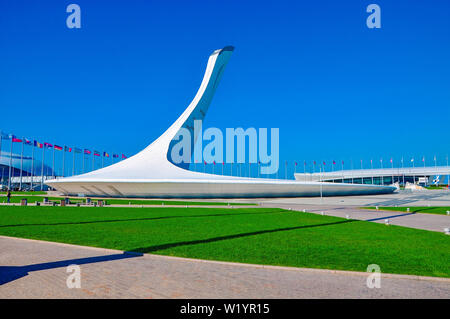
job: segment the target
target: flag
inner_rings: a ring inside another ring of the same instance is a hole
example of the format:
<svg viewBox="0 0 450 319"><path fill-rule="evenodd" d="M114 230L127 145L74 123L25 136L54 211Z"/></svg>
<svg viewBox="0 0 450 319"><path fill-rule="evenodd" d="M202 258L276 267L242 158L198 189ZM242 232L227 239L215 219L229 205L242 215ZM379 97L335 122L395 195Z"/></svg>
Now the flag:
<svg viewBox="0 0 450 319"><path fill-rule="evenodd" d="M326 164L324 160L323 163L324 167Z"/></svg>
<svg viewBox="0 0 450 319"><path fill-rule="evenodd" d="M297 162L295 162L295 166L297 166Z"/></svg>
<svg viewBox="0 0 450 319"><path fill-rule="evenodd" d="M48 148L52 148L54 146L52 144L44 142L44 147Z"/></svg>
<svg viewBox="0 0 450 319"><path fill-rule="evenodd" d="M113 158L118 158L120 156L117 154L113 154Z"/></svg>
<svg viewBox="0 0 450 319"><path fill-rule="evenodd" d="M313 161L313 164L316 165L316 161Z"/></svg>
<svg viewBox="0 0 450 319"><path fill-rule="evenodd" d="M425 158L423 156L422 161L425 162Z"/></svg>
<svg viewBox="0 0 450 319"><path fill-rule="evenodd" d="M39 148L43 148L43 144L39 143L38 141L34 140L34 146Z"/></svg>
<svg viewBox="0 0 450 319"><path fill-rule="evenodd" d="M54 145L54 149L60 151L64 149L60 146L56 145Z"/></svg>
<svg viewBox="0 0 450 319"><path fill-rule="evenodd" d="M344 165L344 161L342 159L342 165Z"/></svg>
<svg viewBox="0 0 450 319"><path fill-rule="evenodd" d="M12 142L18 142L18 143L22 142L22 139L20 139L13 135L12 138Z"/></svg>
<svg viewBox="0 0 450 319"><path fill-rule="evenodd" d="M95 150L94 151L94 156L100 156L100 152Z"/></svg>
<svg viewBox="0 0 450 319"><path fill-rule="evenodd" d="M126 157L123 153L122 155L122 159L126 159L127 157L127 155Z"/></svg>
<svg viewBox="0 0 450 319"><path fill-rule="evenodd" d="M336 163L333 159L333 165L337 164Z"/></svg>
<svg viewBox="0 0 450 319"><path fill-rule="evenodd" d="M84 154L90 155L91 153L91 151L87 149L84 149Z"/></svg>
<svg viewBox="0 0 450 319"><path fill-rule="evenodd" d="M215 166L216 163L214 159L213 163Z"/></svg>
<svg viewBox="0 0 450 319"><path fill-rule="evenodd" d="M24 138L24 143L27 145L32 145L33 144L32 141L26 138Z"/></svg>
<svg viewBox="0 0 450 319"><path fill-rule="evenodd" d="M103 155L104 157L108 157L109 159L109 154L107 152L103 152Z"/></svg>
<svg viewBox="0 0 450 319"><path fill-rule="evenodd" d="M390 162L393 163L393 159L391 157Z"/></svg>
<svg viewBox="0 0 450 319"><path fill-rule="evenodd" d="M76 148L74 148L74 153L82 153L82 149Z"/></svg>
<svg viewBox="0 0 450 319"><path fill-rule="evenodd" d="M67 152L71 152L72 150L72 148L70 147L64 146L64 151Z"/></svg>

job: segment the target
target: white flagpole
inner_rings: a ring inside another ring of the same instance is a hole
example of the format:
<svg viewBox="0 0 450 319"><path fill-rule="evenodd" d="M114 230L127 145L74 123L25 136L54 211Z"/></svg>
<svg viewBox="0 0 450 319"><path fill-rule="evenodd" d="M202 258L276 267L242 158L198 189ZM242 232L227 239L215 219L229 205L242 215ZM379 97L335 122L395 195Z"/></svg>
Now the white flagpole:
<svg viewBox="0 0 450 319"><path fill-rule="evenodd" d="M31 177L30 186L30 190L33 190L33 186L34 170L34 152L35 148L34 144L34 140L33 139L32 150L32 158Z"/></svg>
<svg viewBox="0 0 450 319"><path fill-rule="evenodd" d="M72 176L76 175L75 174L75 154L76 152L74 147L73 150L73 154L72 169Z"/></svg>
<svg viewBox="0 0 450 319"><path fill-rule="evenodd" d="M85 153L83 149L83 157L82 162L83 160L82 167L82 171L84 174L85 170Z"/></svg>
<svg viewBox="0 0 450 319"><path fill-rule="evenodd" d="M22 189L22 184L23 168L23 159L24 143L24 139L22 136L22 140L21 157L20 174L20 176L19 191L23 190Z"/></svg>
<svg viewBox="0 0 450 319"><path fill-rule="evenodd" d="M9 172L8 189L9 190L11 190L11 176L12 160L13 143L13 136L11 136L11 140L10 153L10 159Z"/></svg>
<svg viewBox="0 0 450 319"><path fill-rule="evenodd" d="M64 179L65 175L65 159L66 147L64 144L63 149L63 159L62 172L62 176Z"/></svg>
<svg viewBox="0 0 450 319"><path fill-rule="evenodd" d="M55 149L53 144L53 148L52 163L52 175L54 179L55 176Z"/></svg>
<svg viewBox="0 0 450 319"><path fill-rule="evenodd" d="M41 192L43 189L44 172L45 151L45 147L46 149L45 143L42 149L42 157L41 174Z"/></svg>
<svg viewBox="0 0 450 319"><path fill-rule="evenodd" d="M371 164L371 166L372 174L371 172L372 178L372 186L374 183L374 179L373 164L373 159L370 160Z"/></svg>
<svg viewBox="0 0 450 319"><path fill-rule="evenodd" d="M383 171L381 171L381 180L383 186L384 184L384 178ZM381 170L383 170L383 162L381 158L380 161Z"/></svg>
<svg viewBox="0 0 450 319"><path fill-rule="evenodd" d="M393 160L391 157L391 161L392 175L392 184L394 184L394 171Z"/></svg>
<svg viewBox="0 0 450 319"><path fill-rule="evenodd" d="M404 187L405 184L405 180L404 165L404 160L403 155L401 160L402 168L402 181Z"/></svg>

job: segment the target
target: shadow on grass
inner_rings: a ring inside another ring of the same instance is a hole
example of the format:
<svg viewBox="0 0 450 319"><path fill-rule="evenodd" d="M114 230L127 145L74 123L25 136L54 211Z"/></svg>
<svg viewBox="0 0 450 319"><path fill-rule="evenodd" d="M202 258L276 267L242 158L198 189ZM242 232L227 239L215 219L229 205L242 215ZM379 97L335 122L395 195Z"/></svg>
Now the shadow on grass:
<svg viewBox="0 0 450 319"><path fill-rule="evenodd" d="M47 226L70 225L78 225L85 224L104 223L116 222L139 221L144 221L157 220L177 218L190 218L213 217L227 216L246 215L274 214L281 213L285 213L285 211L279 210L281 211L265 212L243 213L234 213L216 214L194 215L186 215L164 216L157 217L139 218L126 219L104 220L85 221L71 222L50 223L28 224L20 224L0 225L0 228L14 227L31 226Z"/></svg>
<svg viewBox="0 0 450 319"><path fill-rule="evenodd" d="M65 260L53 262L34 264L23 266L0 266L0 285L16 280L23 277L27 276L29 272L45 270L63 267L66 267L70 265L79 265L110 261L124 259L135 258L143 255L135 252L124 252L121 254L106 255L100 256L90 257L75 259Z"/></svg>
<svg viewBox="0 0 450 319"><path fill-rule="evenodd" d="M132 249L130 251L142 253L148 253L171 248L182 246L194 245L199 244L209 243L239 238L247 237L264 234L294 230L310 228L318 227L322 227L343 224L354 222L360 222L357 220L343 220L345 221L340 221L328 223L308 225L280 228L268 230L264 230L230 235L216 237L205 239L172 243Z"/></svg>

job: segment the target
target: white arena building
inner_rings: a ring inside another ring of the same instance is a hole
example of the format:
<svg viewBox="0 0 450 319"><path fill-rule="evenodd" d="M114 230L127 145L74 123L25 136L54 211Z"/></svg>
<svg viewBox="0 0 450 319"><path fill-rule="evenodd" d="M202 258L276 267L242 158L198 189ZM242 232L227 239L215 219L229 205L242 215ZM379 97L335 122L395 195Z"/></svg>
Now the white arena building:
<svg viewBox="0 0 450 319"><path fill-rule="evenodd" d="M260 197L283 197L352 195L392 193L396 188L391 186L369 185L362 185L343 183L333 183L313 181L279 180L275 179L249 178L219 175L190 171L170 161L167 156L171 153L173 139L182 128L192 131L194 120L203 120L224 70L233 52L233 46L214 51L209 58L203 80L197 93L192 102L176 121L157 139L142 151L125 160L104 168L84 174L65 178L61 178L45 181L47 185L67 195L76 195L110 197L180 198L231 198Z"/></svg>

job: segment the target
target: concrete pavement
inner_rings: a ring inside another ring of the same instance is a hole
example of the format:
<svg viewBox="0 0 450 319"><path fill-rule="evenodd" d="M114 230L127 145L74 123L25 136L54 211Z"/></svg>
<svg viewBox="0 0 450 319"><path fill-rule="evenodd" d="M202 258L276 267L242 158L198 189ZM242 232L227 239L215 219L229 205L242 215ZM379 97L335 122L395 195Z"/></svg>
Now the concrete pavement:
<svg viewBox="0 0 450 319"><path fill-rule="evenodd" d="M6 237L0 236L0 278L3 283L0 287L0 298L450 298L450 279L382 274L381 288L368 288L366 284L368 273L321 270L299 268L277 267L207 261L152 255L127 254L120 251ZM67 288L66 280L71 273L66 273L66 266L77 263L81 268L81 288Z"/></svg>

